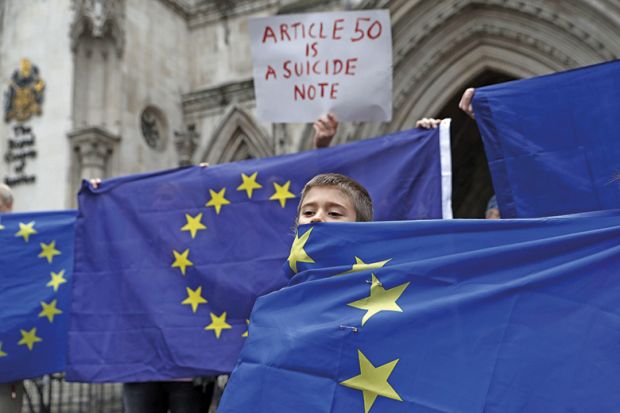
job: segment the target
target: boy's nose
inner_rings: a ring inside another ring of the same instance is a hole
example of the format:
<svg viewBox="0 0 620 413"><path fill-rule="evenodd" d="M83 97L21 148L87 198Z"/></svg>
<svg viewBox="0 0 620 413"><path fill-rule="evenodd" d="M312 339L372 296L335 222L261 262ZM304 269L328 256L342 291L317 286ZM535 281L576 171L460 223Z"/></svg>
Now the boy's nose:
<svg viewBox="0 0 620 413"><path fill-rule="evenodd" d="M325 222L324 214L320 211L319 211L312 217L311 222L311 223L320 222Z"/></svg>

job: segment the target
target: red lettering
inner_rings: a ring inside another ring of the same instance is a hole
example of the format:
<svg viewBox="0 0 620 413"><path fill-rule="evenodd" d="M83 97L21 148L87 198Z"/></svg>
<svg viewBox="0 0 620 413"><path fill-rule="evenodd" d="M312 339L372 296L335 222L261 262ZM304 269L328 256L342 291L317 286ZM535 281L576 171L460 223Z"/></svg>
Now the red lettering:
<svg viewBox="0 0 620 413"><path fill-rule="evenodd" d="M337 85L338 87L339 83L333 83L332 85L331 83L330 98L330 99L334 100L338 97L336 97L337 91Z"/></svg>
<svg viewBox="0 0 620 413"><path fill-rule="evenodd" d="M312 54L310 57L316 57L318 54L318 42L314 42L311 44Z"/></svg>
<svg viewBox="0 0 620 413"><path fill-rule="evenodd" d="M370 18L366 17L358 17L356 20L356 24L354 30L355 33L359 35L358 37L352 37L350 41L355 42L362 40L363 39L365 34L364 32L359 26L360 21L370 21Z"/></svg>
<svg viewBox="0 0 620 413"><path fill-rule="evenodd" d="M304 71L303 63L294 63L294 70L295 74L299 77L303 75Z"/></svg>
<svg viewBox="0 0 620 413"><path fill-rule="evenodd" d="M345 75L355 75L356 64L358 59L356 58L351 58L346 60L346 64Z"/></svg>
<svg viewBox="0 0 620 413"><path fill-rule="evenodd" d="M297 101L298 99L305 100L305 85L302 85L300 89L299 85L294 85L294 100Z"/></svg>
<svg viewBox="0 0 620 413"><path fill-rule="evenodd" d="M332 38L335 40L340 40L341 38L342 37L338 36L338 32L342 30L344 28L338 23L343 23L344 21L343 17L339 19L337 19L334 21Z"/></svg>
<svg viewBox="0 0 620 413"><path fill-rule="evenodd" d="M291 38L288 33L288 26L285 24L281 24L280 27L280 37L283 42L286 35L286 39L290 42Z"/></svg>
<svg viewBox="0 0 620 413"><path fill-rule="evenodd" d="M316 38L316 34L314 34L313 30L315 27L315 23L311 23L309 27L308 32L310 38L314 39Z"/></svg>
<svg viewBox="0 0 620 413"><path fill-rule="evenodd" d="M326 38L326 36L324 32L324 25L322 21L320 24L319 34L319 38L324 39Z"/></svg>
<svg viewBox="0 0 620 413"><path fill-rule="evenodd" d="M308 84L294 85L294 100L314 100L317 98L326 98L334 100L337 99L337 95L339 83L320 82L316 85L312 84L306 85Z"/></svg>
<svg viewBox="0 0 620 413"><path fill-rule="evenodd" d="M298 37L298 28L301 28L301 37L304 38L305 38L305 27L300 22L296 22L290 25L293 28L294 32L294 38L297 39Z"/></svg>
<svg viewBox="0 0 620 413"><path fill-rule="evenodd" d="M342 70L344 66L343 62L339 59L334 59L333 62L333 70L332 74L335 75L339 74Z"/></svg>
<svg viewBox="0 0 620 413"><path fill-rule="evenodd" d="M265 43L268 38L272 38L274 43L277 43L277 38L273 30L270 26L266 26L265 29L263 36L262 43Z"/></svg>
<svg viewBox="0 0 620 413"><path fill-rule="evenodd" d="M292 73L289 67L292 61L288 60L284 62L283 67L284 73L283 77L286 79L288 79L291 77Z"/></svg>
<svg viewBox="0 0 620 413"><path fill-rule="evenodd" d="M330 84L327 82L320 82L318 84L320 88L320 97L324 97L325 95L325 87L326 87Z"/></svg>
<svg viewBox="0 0 620 413"><path fill-rule="evenodd" d="M276 72L272 66L270 65L269 64L266 72L265 79L265 80L269 80L269 76L272 75L274 79L277 79Z"/></svg>
<svg viewBox="0 0 620 413"><path fill-rule="evenodd" d="M309 85L306 90L307 95L310 100L314 100L316 96L316 87L313 85Z"/></svg>
<svg viewBox="0 0 620 413"><path fill-rule="evenodd" d="M320 62L320 61L317 60L312 66L312 72L317 75L319 75L321 74L317 67Z"/></svg>
<svg viewBox="0 0 620 413"><path fill-rule="evenodd" d="M373 40L377 38L381 35L382 31L382 27L381 23L377 20L375 20L370 26L367 31L367 35L369 39ZM376 29L376 33L372 34L373 27L377 28Z"/></svg>

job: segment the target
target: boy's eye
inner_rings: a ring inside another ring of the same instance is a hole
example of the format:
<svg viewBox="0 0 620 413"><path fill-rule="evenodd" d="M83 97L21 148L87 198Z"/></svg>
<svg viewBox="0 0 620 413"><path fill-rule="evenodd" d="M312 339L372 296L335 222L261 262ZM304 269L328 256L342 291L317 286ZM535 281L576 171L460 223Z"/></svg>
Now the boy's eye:
<svg viewBox="0 0 620 413"><path fill-rule="evenodd" d="M340 217L343 215L339 212L335 211L330 211L329 214L329 216L336 217Z"/></svg>
<svg viewBox="0 0 620 413"><path fill-rule="evenodd" d="M303 212L302 210L302 215L306 216L310 216L314 214L314 212L310 210L304 210Z"/></svg>

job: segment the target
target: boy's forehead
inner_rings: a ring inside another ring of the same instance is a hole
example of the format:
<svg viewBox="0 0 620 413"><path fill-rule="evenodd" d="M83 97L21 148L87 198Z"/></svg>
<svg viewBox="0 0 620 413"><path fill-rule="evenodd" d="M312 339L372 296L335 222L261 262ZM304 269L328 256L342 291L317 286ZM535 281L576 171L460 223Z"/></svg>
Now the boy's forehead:
<svg viewBox="0 0 620 413"><path fill-rule="evenodd" d="M350 203L352 202L348 194L338 187L331 185L329 186L316 186L309 189L306 193L303 200L304 203L313 202L338 201L342 202L343 201Z"/></svg>

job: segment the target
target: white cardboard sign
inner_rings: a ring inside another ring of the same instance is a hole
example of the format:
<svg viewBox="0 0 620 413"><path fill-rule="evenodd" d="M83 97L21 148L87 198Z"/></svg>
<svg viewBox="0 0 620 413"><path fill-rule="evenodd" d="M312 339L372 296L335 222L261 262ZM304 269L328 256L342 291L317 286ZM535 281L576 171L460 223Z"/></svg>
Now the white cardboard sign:
<svg viewBox="0 0 620 413"><path fill-rule="evenodd" d="M340 121L390 121L392 114L392 46L389 10L365 10L361 11L285 15L250 19L249 25L252 47L254 80L258 117L261 121L274 122L312 122L322 115L332 111Z"/></svg>

